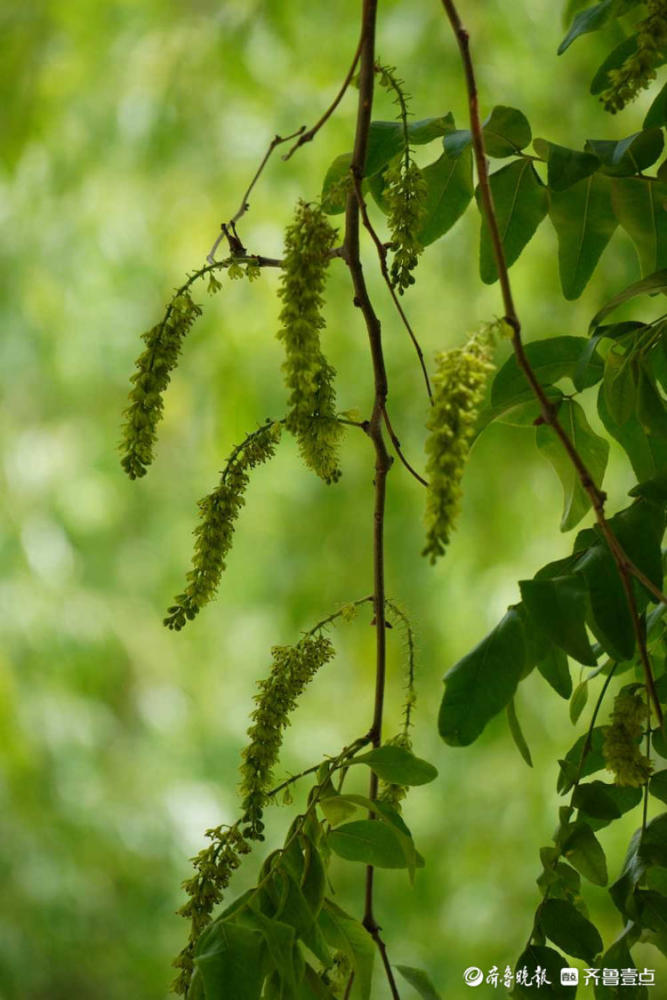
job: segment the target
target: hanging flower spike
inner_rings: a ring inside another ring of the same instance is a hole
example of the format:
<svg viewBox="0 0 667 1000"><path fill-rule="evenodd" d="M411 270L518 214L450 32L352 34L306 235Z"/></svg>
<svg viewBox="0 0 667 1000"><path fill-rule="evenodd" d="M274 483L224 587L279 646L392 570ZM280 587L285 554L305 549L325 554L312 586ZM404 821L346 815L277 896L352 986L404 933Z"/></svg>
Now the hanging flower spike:
<svg viewBox="0 0 667 1000"><path fill-rule="evenodd" d="M635 51L627 57L620 67L608 71L610 86L602 93L601 98L606 110L615 113L621 110L638 96L641 91L647 88L656 77L656 69L663 61L667 52L667 0L645 0L648 16L637 25L637 46Z"/></svg>
<svg viewBox="0 0 667 1000"><path fill-rule="evenodd" d="M474 336L463 346L439 354L436 359L437 371L434 380L433 403L427 425L430 432L426 442L427 462L426 474L429 481L426 512L427 543L422 554L429 556L432 564L445 553L459 509L462 492L460 484L488 378L494 367L490 359L495 327L491 325Z"/></svg>
<svg viewBox="0 0 667 1000"><path fill-rule="evenodd" d="M323 295L327 269L336 234L319 206L299 201L293 222L286 231L284 260L279 295L283 302L278 337L284 343L286 354L283 370L289 394L286 426L295 436L305 463L327 483L335 482L340 476L337 452L342 429L336 418L334 381L335 371L323 355L320 344L320 331L325 324L321 311L324 303Z"/></svg>
<svg viewBox="0 0 667 1000"><path fill-rule="evenodd" d="M614 772L615 782L619 785L639 787L647 783L652 772L653 766L651 760L641 752L639 744L648 715L647 704L638 692L638 685L627 685L615 698L611 724L606 730L604 736L603 753L608 769Z"/></svg>

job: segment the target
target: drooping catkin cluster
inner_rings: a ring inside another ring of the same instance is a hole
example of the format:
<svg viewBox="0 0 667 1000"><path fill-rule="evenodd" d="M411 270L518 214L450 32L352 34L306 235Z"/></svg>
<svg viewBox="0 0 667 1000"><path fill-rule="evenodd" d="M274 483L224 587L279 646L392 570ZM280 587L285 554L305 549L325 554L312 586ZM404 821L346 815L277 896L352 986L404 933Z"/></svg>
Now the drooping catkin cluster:
<svg viewBox="0 0 667 1000"><path fill-rule="evenodd" d="M183 340L202 310L192 299L187 290L175 296L167 309L164 320L142 335L147 346L136 362L137 371L130 377L133 387L130 393L130 404L123 413L125 420L120 448L123 454L121 464L131 479L142 477L153 460L153 451L156 439L156 430L163 413L163 394L169 383L171 373L177 364Z"/></svg>
<svg viewBox="0 0 667 1000"><path fill-rule="evenodd" d="M190 921L190 930L188 943L172 964L181 971L171 987L175 993L185 995L189 987L194 966L194 949L198 938L210 921L213 908L220 902L234 872L240 866L242 856L248 854L252 848L237 826L227 827L220 826L206 831L212 843L199 852L193 860L195 875L183 882L183 887L190 898L177 912Z"/></svg>
<svg viewBox="0 0 667 1000"><path fill-rule="evenodd" d="M643 785L649 780L653 766L651 760L641 752L640 742L645 724L648 718L648 708L636 685L630 685L623 688L615 699L611 724L605 730L603 746L603 755L608 769L614 772L616 784L637 787Z"/></svg>
<svg viewBox="0 0 667 1000"><path fill-rule="evenodd" d="M335 371L321 351L320 332L325 325L322 310L327 268L337 233L329 224L320 206L299 201L293 222L286 231L284 259L279 295L283 302L278 337L284 344L286 354L283 369L286 384L289 391L289 408L285 423L288 430L296 436L303 461L327 483L335 482L340 476L337 451L342 429L336 418L334 381Z"/></svg>
<svg viewBox="0 0 667 1000"><path fill-rule="evenodd" d="M408 133L408 97L394 67L376 65L380 85L394 94L394 101L399 109L399 118L402 124L404 147L403 153L387 169L384 175L385 185L383 195L386 204L393 256L390 270L391 282L401 295L416 280L412 273L424 248L418 237L425 217L427 188L422 172L414 161Z"/></svg>
<svg viewBox="0 0 667 1000"><path fill-rule="evenodd" d="M258 682L259 692L255 697L256 707L252 715L252 724L247 731L250 741L243 754L241 791L244 829L244 836L262 841L264 825L262 821L263 810L272 778L272 771L277 761L284 730L289 724L289 717L299 697L320 667L334 657L334 649L329 639L319 634L305 637L293 646L277 646L272 649L273 662L268 678Z"/></svg>
<svg viewBox="0 0 667 1000"><path fill-rule="evenodd" d="M491 356L495 326L489 325L469 339L465 345L439 354L436 359L437 371L433 381L433 403L427 423L429 434L426 441L427 462L426 473L429 482L425 517L427 533L426 545L422 554L429 556L432 564L445 553L460 506L462 476L474 433L478 412L484 396L486 384L493 367Z"/></svg>
<svg viewBox="0 0 667 1000"><path fill-rule="evenodd" d="M637 25L637 43L636 50L624 60L620 67L608 70L610 86L600 95L606 109L615 114L636 98L640 92L649 86L656 76L656 69L667 55L667 0L645 0L648 16Z"/></svg>
<svg viewBox="0 0 667 1000"><path fill-rule="evenodd" d="M191 570L187 574L186 590L175 598L175 603L169 607L164 623L168 628L178 631L183 628L187 621L193 619L202 607L212 599L216 592L226 565L225 560L231 548L236 519L245 502L244 493L249 481L249 471L272 458L280 437L281 427L279 423L269 421L251 435L234 450L221 476L220 483L214 491L199 501L200 520L194 532L196 540Z"/></svg>

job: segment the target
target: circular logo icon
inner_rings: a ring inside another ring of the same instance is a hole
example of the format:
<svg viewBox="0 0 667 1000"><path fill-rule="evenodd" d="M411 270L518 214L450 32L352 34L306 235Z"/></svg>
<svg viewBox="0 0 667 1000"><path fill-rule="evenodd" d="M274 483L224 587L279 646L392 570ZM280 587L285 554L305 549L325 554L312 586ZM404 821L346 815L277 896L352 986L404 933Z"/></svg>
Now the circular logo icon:
<svg viewBox="0 0 667 1000"><path fill-rule="evenodd" d="M483 982L484 976L482 970L477 967L468 967L463 974L464 981L468 986L475 987L479 985Z"/></svg>

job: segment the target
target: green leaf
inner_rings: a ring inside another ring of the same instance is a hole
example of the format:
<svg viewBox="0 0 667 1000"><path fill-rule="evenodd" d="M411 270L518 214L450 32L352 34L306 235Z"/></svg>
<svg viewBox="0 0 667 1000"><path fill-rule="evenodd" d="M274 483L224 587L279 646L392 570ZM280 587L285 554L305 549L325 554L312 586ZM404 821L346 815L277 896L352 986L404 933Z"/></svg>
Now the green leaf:
<svg viewBox="0 0 667 1000"><path fill-rule="evenodd" d="M269 918L257 910L245 910L243 920L262 934L271 960L282 981L291 991L295 991L297 986L293 952L296 938L294 928L289 925L274 918Z"/></svg>
<svg viewBox="0 0 667 1000"><path fill-rule="evenodd" d="M381 780L390 783L409 786L426 784L434 780L438 776L438 771L432 764L415 756L408 750L402 747L386 744L354 758L347 763L351 765L360 763L367 764Z"/></svg>
<svg viewBox="0 0 667 1000"><path fill-rule="evenodd" d="M582 575L587 585L590 613L587 622L606 653L613 659L618 661L628 660L633 656L635 647L635 636L632 618L627 603L627 599L616 564L606 543L599 542L588 549L576 564L575 573Z"/></svg>
<svg viewBox="0 0 667 1000"><path fill-rule="evenodd" d="M218 1000L259 1000L264 975L262 967L263 938L259 933L235 923L226 921L213 924L209 930L202 948L197 948L194 961L203 981L206 997Z"/></svg>
<svg viewBox="0 0 667 1000"><path fill-rule="evenodd" d="M587 350L590 341L583 337L565 335L526 343L524 349L526 357L540 384L544 386L550 385L565 377L572 379L577 369L583 352ZM495 408L513 406L519 401L524 402L526 392L532 392L525 376L513 353L498 371L491 386L491 405ZM595 384L602 376L603 366L601 359L597 358L591 361L585 387Z"/></svg>
<svg viewBox="0 0 667 1000"><path fill-rule="evenodd" d="M572 683L567 656L563 650L553 644L545 657L537 663L537 669L547 681L562 698L569 700L572 693Z"/></svg>
<svg viewBox="0 0 667 1000"><path fill-rule="evenodd" d="M310 838L305 838L304 848L305 858L305 869L301 884L301 891L306 902L316 917L323 903L326 887L326 875L324 863L319 851Z"/></svg>
<svg viewBox="0 0 667 1000"><path fill-rule="evenodd" d="M319 805L325 817L332 827L337 826L349 818L356 810L356 806L348 802L344 796L338 795L332 795L320 800Z"/></svg>
<svg viewBox="0 0 667 1000"><path fill-rule="evenodd" d="M592 963L594 958L602 951L603 945L601 937L595 926L581 914L571 902L559 899L546 899L540 908L539 923L545 934L550 940L568 954Z"/></svg>
<svg viewBox="0 0 667 1000"><path fill-rule="evenodd" d="M659 438L646 436L635 414L621 426L609 412L602 387L598 394L597 407L600 418L605 428L612 437L617 440L628 456L638 481L649 481L667 466L667 443Z"/></svg>
<svg viewBox="0 0 667 1000"><path fill-rule="evenodd" d="M332 162L325 175L321 195L321 205L324 212L329 215L342 214L345 210L352 158L351 152L340 155Z"/></svg>
<svg viewBox="0 0 667 1000"><path fill-rule="evenodd" d="M573 796L572 804L583 813L592 818L610 821L618 818L639 804L642 798L642 789L632 787L622 787L597 780L586 783L579 784L575 790Z"/></svg>
<svg viewBox="0 0 667 1000"><path fill-rule="evenodd" d="M612 200L615 214L621 226L631 238L637 251L643 276L652 276L655 271L667 265L667 213L665 206L667 199L667 184L641 178L627 177L612 179Z"/></svg>
<svg viewBox="0 0 667 1000"><path fill-rule="evenodd" d="M392 827L392 832L401 847L411 882L413 881L416 868L424 867L424 860L415 847L411 832L398 812L387 803L380 799L372 800L365 796L350 794L342 797L348 802L352 804L355 808L360 807L374 813L377 819L388 824Z"/></svg>
<svg viewBox="0 0 667 1000"><path fill-rule="evenodd" d="M662 586L662 566L661 543L665 527L664 511L651 502L640 499L609 520L609 525L627 554L635 565L641 569L658 588ZM638 590L640 610L646 605L646 592L642 589Z"/></svg>
<svg viewBox="0 0 667 1000"><path fill-rule="evenodd" d="M590 497L582 485L578 474L551 426L544 424L537 428L537 447L551 463L560 479L564 494L564 506L560 529L566 531L577 525L591 507ZM602 483L609 453L609 444L592 430L580 405L573 400L566 399L558 412L561 425L586 466L598 488Z"/></svg>
<svg viewBox="0 0 667 1000"><path fill-rule="evenodd" d="M422 176L426 184L426 193L424 222L418 236L419 242L425 247L443 235L452 227L465 211L473 196L472 157L471 149L466 149L457 157L450 156L446 151L433 163L422 169Z"/></svg>
<svg viewBox="0 0 667 1000"><path fill-rule="evenodd" d="M514 699L512 698L507 707L507 713L509 728L514 742L521 756L529 767L533 766L530 751L520 726L515 707Z"/></svg>
<svg viewBox="0 0 667 1000"><path fill-rule="evenodd" d="M615 177L629 177L649 167L659 158L664 146L663 132L659 128L635 133L621 140L586 140L585 149L600 158L604 172Z"/></svg>
<svg viewBox="0 0 667 1000"><path fill-rule="evenodd" d="M560 769L557 786L558 793L565 795L573 785L577 777L582 778L586 777L605 767L605 761L602 751L605 727L597 726L592 731L590 744L588 748L588 735L584 734L578 738L563 760L559 761ZM581 764L582 755L586 747L587 751Z"/></svg>
<svg viewBox="0 0 667 1000"><path fill-rule="evenodd" d="M665 84L653 101L644 119L643 126L644 129L659 127L667 124L667 84Z"/></svg>
<svg viewBox="0 0 667 1000"><path fill-rule="evenodd" d="M616 0L602 0L595 5L577 13L565 37L558 48L558 55L562 55L575 39L586 33L596 31L603 27L616 12L617 4Z"/></svg>
<svg viewBox="0 0 667 1000"><path fill-rule="evenodd" d="M644 362L638 366L637 417L644 432L649 436L667 439L667 413L663 399L656 386L655 380Z"/></svg>
<svg viewBox="0 0 667 1000"><path fill-rule="evenodd" d="M488 156L496 158L504 158L516 154L530 143L532 135L529 123L524 114L516 109L500 105L493 108L492 112L483 124L483 131L485 151Z"/></svg>
<svg viewBox="0 0 667 1000"><path fill-rule="evenodd" d="M489 720L504 708L512 698L523 672L526 661L526 646L523 627L518 612L511 608L492 632L454 666L445 677L445 691L439 714L439 731L445 742L454 746L467 746L479 736Z"/></svg>
<svg viewBox="0 0 667 1000"><path fill-rule="evenodd" d="M397 869L408 867L403 848L391 826L382 822L369 820L359 820L342 825L331 832L327 839L330 848L339 856L345 859L384 868Z"/></svg>
<svg viewBox="0 0 667 1000"><path fill-rule="evenodd" d="M575 726L588 701L588 684L585 680L578 685L573 694L570 704L569 712L571 723Z"/></svg>
<svg viewBox="0 0 667 1000"><path fill-rule="evenodd" d="M603 382L603 390L607 408L614 421L620 425L625 424L635 412L637 397L637 386L635 376L635 360L631 351L625 354L612 348L606 357Z"/></svg>
<svg viewBox="0 0 667 1000"><path fill-rule="evenodd" d="M325 937L331 947L344 953L350 961L355 972L352 996L361 1000L370 1000L373 971L373 965L376 949L373 939L360 923L349 915L329 899L326 899L320 917L320 926Z"/></svg>
<svg viewBox="0 0 667 1000"><path fill-rule="evenodd" d="M605 317L618 307L631 299L644 294L652 295L667 290L667 268L657 271L628 286L611 299L607 303L592 319L590 325L591 330L598 326Z"/></svg>
<svg viewBox="0 0 667 1000"><path fill-rule="evenodd" d="M571 989L560 984L561 969L567 968L568 964L560 954L551 948L539 945L529 945L520 956L516 965L515 974L523 970L527 971L529 986L516 982L512 996L519 998L529 998L529 1000L544 1000L544 998L556 998L556 1000L564 1000L573 996ZM546 970L549 985L538 985L533 982L535 971L539 968Z"/></svg>
<svg viewBox="0 0 667 1000"><path fill-rule="evenodd" d="M636 35L631 35L625 39L611 51L599 67L594 76L590 86L590 94L597 95L601 93L611 85L611 81L609 75L610 70L619 68L629 56L633 55L637 50L637 39Z"/></svg>
<svg viewBox="0 0 667 1000"><path fill-rule="evenodd" d="M570 825L563 830L562 843L563 855L577 871L595 885L604 886L608 883L607 865L603 849L589 825L582 820Z"/></svg>
<svg viewBox="0 0 667 1000"><path fill-rule="evenodd" d="M612 944L599 961L599 967L610 969L633 969L635 964L628 946L628 941L636 940L639 930L633 930L633 925L629 925L620 938ZM601 982L595 986L595 1000L648 1000L649 994L646 986L629 986L625 985L611 986L604 986Z"/></svg>
<svg viewBox="0 0 667 1000"><path fill-rule="evenodd" d="M586 591L583 579L573 575L569 575L547 579L519 581L524 605L535 624L555 643L571 656L585 665L595 665L596 659L589 642L585 627L586 599Z"/></svg>
<svg viewBox="0 0 667 1000"><path fill-rule="evenodd" d="M401 965L396 965L395 968L406 981L419 995L424 1000L441 1000L441 996L436 990L426 972L420 969L409 966Z"/></svg>
<svg viewBox="0 0 667 1000"><path fill-rule="evenodd" d="M667 768L652 775L649 782L649 793L663 802L667 804Z"/></svg>
<svg viewBox="0 0 667 1000"><path fill-rule="evenodd" d="M648 824L640 838L637 850L637 856L648 866L656 866L667 867L667 811L653 818Z"/></svg>
<svg viewBox="0 0 667 1000"><path fill-rule="evenodd" d="M553 192L561 192L596 172L600 165L600 159L594 154L571 149L537 137L533 144L534 148L538 155L547 162L547 180L549 189Z"/></svg>
<svg viewBox="0 0 667 1000"><path fill-rule="evenodd" d="M549 215L557 234L559 247L559 268L563 294L568 301L579 297L589 281L600 257L616 228L617 222L612 204L610 179L595 173L564 190L551 190L549 198Z"/></svg>
<svg viewBox="0 0 667 1000"><path fill-rule="evenodd" d="M508 268L515 262L545 216L548 209L547 193L529 159L518 159L492 174L489 179L501 238ZM490 237L478 187L476 196L482 217L480 252L480 274L483 282L490 284L497 280L497 271Z"/></svg>

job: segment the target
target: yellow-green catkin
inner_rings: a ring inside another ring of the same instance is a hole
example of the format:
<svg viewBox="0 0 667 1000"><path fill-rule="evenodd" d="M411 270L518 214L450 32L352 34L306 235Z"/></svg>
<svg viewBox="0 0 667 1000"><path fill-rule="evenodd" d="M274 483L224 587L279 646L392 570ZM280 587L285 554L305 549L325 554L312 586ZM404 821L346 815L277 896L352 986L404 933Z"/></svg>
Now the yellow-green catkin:
<svg viewBox="0 0 667 1000"><path fill-rule="evenodd" d="M610 724L605 731L602 751L608 769L614 773L616 785L641 787L649 780L653 766L651 760L641 752L640 743L644 728L648 718L648 709L637 685L629 685L621 690L615 699Z"/></svg>
<svg viewBox="0 0 667 1000"><path fill-rule="evenodd" d="M461 495L461 480L475 430L478 413L485 394L486 383L493 368L491 357L495 326L491 325L471 337L465 345L439 354L436 359L437 369L433 382L433 403L427 423L429 433L426 443L427 460L426 473L428 481L426 512L426 544L422 554L429 556L431 564L444 554L459 511Z"/></svg>
<svg viewBox="0 0 667 1000"><path fill-rule="evenodd" d="M216 593L226 564L225 560L231 548L236 520L245 502L244 494L249 481L249 471L272 458L280 437L281 427L279 423L269 421L247 438L232 454L221 476L220 482L214 491L198 502L200 521L194 532L196 541L191 570L187 573L187 584L184 592L177 595L163 623L170 629L180 631Z"/></svg>
<svg viewBox="0 0 667 1000"><path fill-rule="evenodd" d="M243 835L254 840L263 840L263 828L262 815L272 778L273 769L277 761L285 728L289 725L290 717L299 697L320 667L334 656L334 649L329 639L318 634L305 637L294 646L277 646L272 649L273 661L269 677L258 683L259 691L255 698L256 705L248 733L250 742L243 753L241 792L243 813Z"/></svg>
<svg viewBox="0 0 667 1000"><path fill-rule="evenodd" d="M636 50L625 59L620 67L608 70L609 86L600 97L607 111L615 113L634 100L642 90L646 89L656 77L656 70L667 54L667 0L644 0L648 15L637 26L636 34L637 42Z"/></svg>
<svg viewBox="0 0 667 1000"><path fill-rule="evenodd" d="M328 484L339 479L338 445L342 430L336 416L334 383L335 371L321 351L320 332L326 325L322 313L327 269L336 236L320 206L299 201L293 222L286 231L284 257L279 295L283 302L278 337L285 346L284 376L289 393L286 427L296 437L304 462Z"/></svg>
<svg viewBox="0 0 667 1000"><path fill-rule="evenodd" d="M184 338L202 310L192 299L188 291L182 291L173 298L162 321L141 336L147 346L136 362L137 371L131 377L130 403L124 412L125 419L120 448L122 452L121 464L130 478L134 479L144 476L153 459L158 424L162 417L163 409L163 394L169 383L172 371L176 367Z"/></svg>
<svg viewBox="0 0 667 1000"><path fill-rule="evenodd" d="M191 921L188 943L172 964L180 971L171 988L176 994L184 995L188 992L194 967L194 951L197 940L210 921L213 908L220 902L234 872L240 866L242 857L250 851L250 845L237 826L227 827L220 826L207 831L207 836L211 841L210 845L200 851L193 860L195 874L182 885L190 899L178 910L178 914Z"/></svg>

